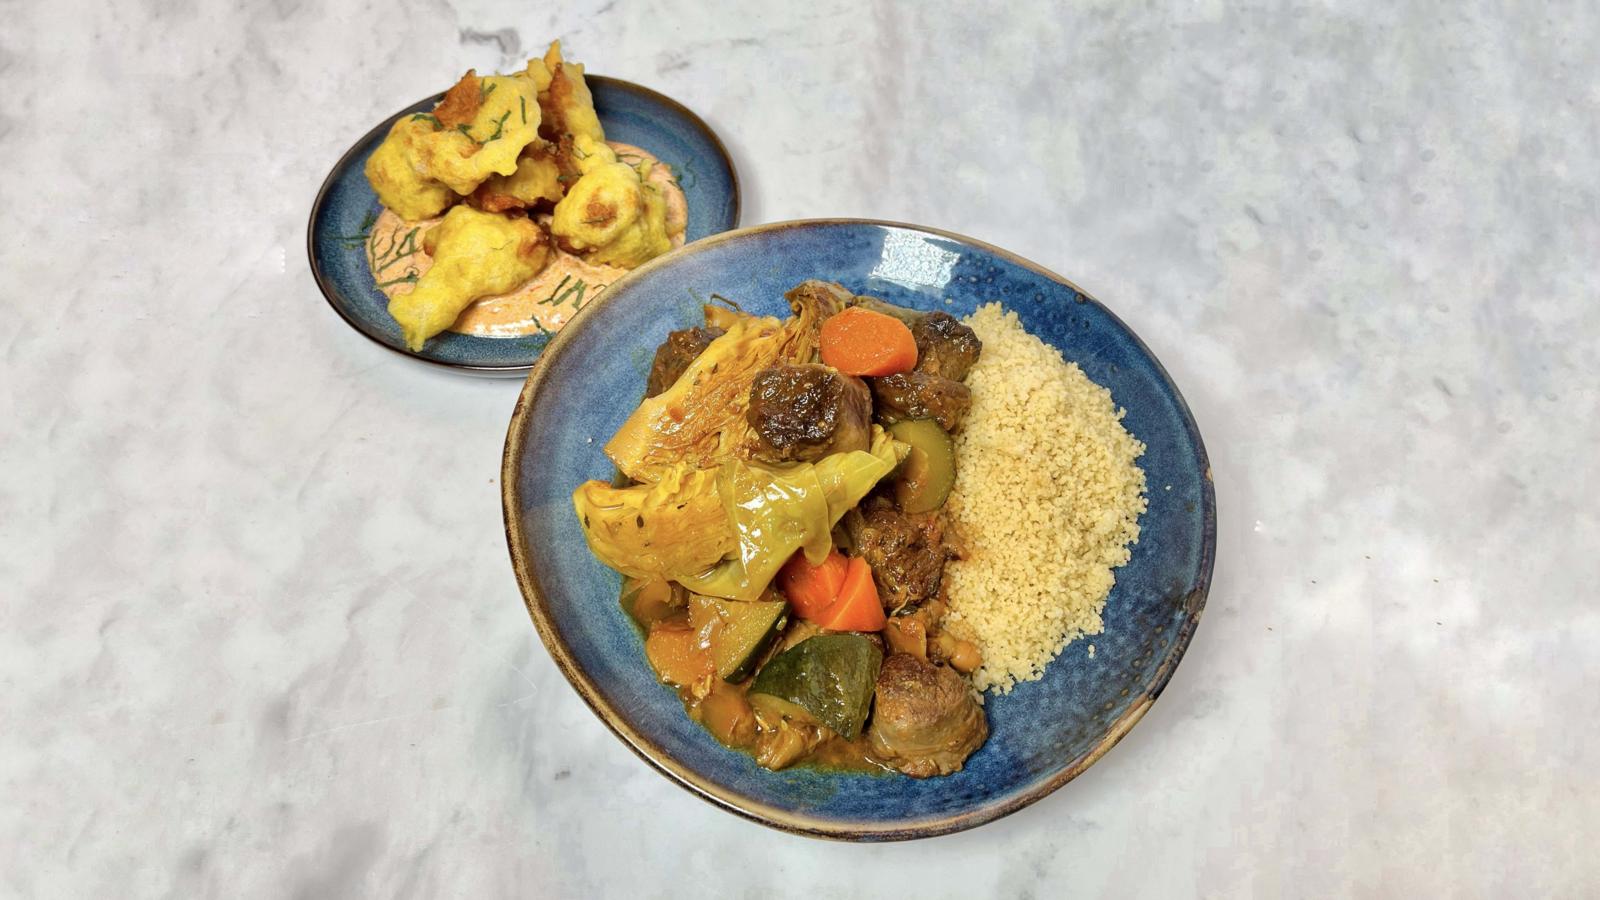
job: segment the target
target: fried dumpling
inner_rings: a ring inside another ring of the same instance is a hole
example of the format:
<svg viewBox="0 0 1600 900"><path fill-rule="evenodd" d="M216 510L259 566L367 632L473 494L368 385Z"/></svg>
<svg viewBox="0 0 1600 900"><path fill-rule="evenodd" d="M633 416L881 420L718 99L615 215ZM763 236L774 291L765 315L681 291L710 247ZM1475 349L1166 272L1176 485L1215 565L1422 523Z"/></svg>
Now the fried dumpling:
<svg viewBox="0 0 1600 900"><path fill-rule="evenodd" d="M561 54L560 41L551 44L541 64L549 78L547 87L539 89L542 115L541 131L548 140L555 141L564 135L571 135L574 139L582 136L603 144L606 138L594 107L592 94L585 79L583 64L564 62Z"/></svg>
<svg viewBox="0 0 1600 900"><path fill-rule="evenodd" d="M468 305L479 298L509 292L539 273L549 260L550 248L547 236L539 226L525 217L480 212L467 206L456 206L424 238L424 249L432 258L432 266L423 274L411 292L394 296L387 305L390 314L400 325L409 348L420 350L427 339L447 329Z"/></svg>
<svg viewBox="0 0 1600 900"><path fill-rule="evenodd" d="M435 117L438 128L419 137L420 160L427 174L459 194L467 195L492 175L512 175L516 170L522 150L536 139L540 116L536 82L524 72L511 75L496 75L478 79L478 103L469 118L458 112L446 120Z"/></svg>
<svg viewBox="0 0 1600 900"><path fill-rule="evenodd" d="M427 219L439 214L457 198L446 185L429 176L420 162L419 139L425 134L435 131L427 116L407 116L396 122L385 139L365 163L365 173L381 203L408 221Z"/></svg>
<svg viewBox="0 0 1600 900"><path fill-rule="evenodd" d="M484 211L495 212L533 207L542 202L554 203L562 198L565 187L562 178L562 173L551 145L540 141L525 150L518 161L516 171L509 176L495 175L486 180L475 192L472 199L473 204Z"/></svg>
<svg viewBox="0 0 1600 900"><path fill-rule="evenodd" d="M637 169L619 160L609 146L581 135L574 142L581 177L570 186L566 196L555 207L551 231L564 250L583 255L589 262L633 268L670 250L672 246L666 223L666 199L658 186L648 181L648 164Z"/></svg>

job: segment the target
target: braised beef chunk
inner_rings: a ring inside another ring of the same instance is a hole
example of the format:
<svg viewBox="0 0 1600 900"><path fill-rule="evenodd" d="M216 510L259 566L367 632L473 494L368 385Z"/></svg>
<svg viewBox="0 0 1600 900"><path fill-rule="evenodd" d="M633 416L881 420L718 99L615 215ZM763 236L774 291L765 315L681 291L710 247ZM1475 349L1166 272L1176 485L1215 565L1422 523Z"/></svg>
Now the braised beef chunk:
<svg viewBox="0 0 1600 900"><path fill-rule="evenodd" d="M886 609L892 611L922 603L937 596L945 563L952 555L943 538L943 523L938 514L909 515L898 511L889 499L870 495L858 508L847 513L843 520L851 545L871 565L880 600Z"/></svg>
<svg viewBox="0 0 1600 900"><path fill-rule="evenodd" d="M969 408L971 400L970 390L961 382L920 371L911 372L872 379L872 391L878 419L886 425L905 419L934 418L945 431L954 432Z"/></svg>
<svg viewBox="0 0 1600 900"><path fill-rule="evenodd" d="M697 327L670 332L667 338L657 349L647 382L646 397L653 397L665 391L711 343L716 338L725 333L719 328Z"/></svg>
<svg viewBox="0 0 1600 900"><path fill-rule="evenodd" d="M923 778L959 772L966 758L985 742L988 732L985 718L965 680L953 670L904 653L894 653L883 662L876 685L873 717L867 733L872 749L906 775Z"/></svg>
<svg viewBox="0 0 1600 900"><path fill-rule="evenodd" d="M918 350L917 371L958 381L963 380L981 353L982 344L973 330L948 313L937 311L924 315L911 326Z"/></svg>
<svg viewBox="0 0 1600 900"><path fill-rule="evenodd" d="M746 418L759 439L755 455L770 462L812 461L833 453L869 449L872 407L870 392L861 380L820 364L771 366L757 374L752 384Z"/></svg>

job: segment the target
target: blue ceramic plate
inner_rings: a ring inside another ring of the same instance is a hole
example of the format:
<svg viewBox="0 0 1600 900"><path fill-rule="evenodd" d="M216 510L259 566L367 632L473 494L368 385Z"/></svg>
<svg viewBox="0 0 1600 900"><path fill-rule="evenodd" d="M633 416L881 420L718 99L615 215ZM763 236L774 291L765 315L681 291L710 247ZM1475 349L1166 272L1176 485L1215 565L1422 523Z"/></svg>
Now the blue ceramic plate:
<svg viewBox="0 0 1600 900"><path fill-rule="evenodd" d="M504 511L513 565L530 613L548 650L587 704L644 759L692 791L733 812L785 830L831 838L875 840L915 838L968 828L1013 812L1063 785L1099 758L1139 720L1169 680L1197 625L1210 581L1215 541L1214 493L1201 437L1181 395L1148 349L1112 312L1058 276L1013 255L959 235L906 225L858 220L818 220L761 226L720 235L644 265L584 309L559 333L523 390L510 424L503 466ZM1043 679L986 701L991 737L958 774L929 780L798 768L775 773L760 769L748 755L726 749L686 716L674 692L656 682L637 634L618 605L619 577L589 554L569 496L586 478L610 479L614 470L600 449L639 401L654 348L668 331L701 322L696 300L719 292L757 313L788 315L782 292L807 278L830 279L893 303L962 315L993 299L1016 311L1027 329L1058 348L1127 409L1124 425L1149 448L1141 461L1149 486L1149 505L1130 563L1118 570L1092 660L1082 640L1050 664Z"/></svg>
<svg viewBox="0 0 1600 900"><path fill-rule="evenodd" d="M371 130L341 158L322 186L312 207L307 240L312 273L329 304L356 330L381 345L406 356L476 374L520 376L528 372L550 339L545 335L508 338L479 337L447 332L429 340L421 352L407 350L398 326L387 313L387 298L375 287L360 236L381 207L364 174L365 162L400 117L432 108L444 95L438 94L398 112ZM594 75L585 76L607 138L643 147L671 166L686 196L688 208L687 242L736 228L741 207L734 166L719 139L699 117L670 98L630 82Z"/></svg>

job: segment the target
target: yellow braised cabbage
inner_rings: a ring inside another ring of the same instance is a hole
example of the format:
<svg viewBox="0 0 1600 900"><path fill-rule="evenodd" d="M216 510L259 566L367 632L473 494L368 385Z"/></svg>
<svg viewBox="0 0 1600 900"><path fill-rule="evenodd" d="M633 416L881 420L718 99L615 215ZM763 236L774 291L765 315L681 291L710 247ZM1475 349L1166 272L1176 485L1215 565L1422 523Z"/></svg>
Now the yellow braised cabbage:
<svg viewBox="0 0 1600 900"><path fill-rule="evenodd" d="M572 498L588 544L598 558L623 574L640 579L673 577L666 573L702 571L713 566L735 550L738 543L716 489L717 470L682 466L669 470L654 484L619 487L595 479L578 486Z"/></svg>
<svg viewBox="0 0 1600 900"><path fill-rule="evenodd" d="M782 565L799 549L819 565L830 550L833 525L903 459L909 448L874 425L871 450L833 454L814 463L768 466L727 458L713 469L694 469L685 463L664 472L657 483L618 488L601 481L585 482L572 497L587 542L598 559L628 576L676 581L694 593L742 601L757 601Z"/></svg>
<svg viewBox="0 0 1600 900"><path fill-rule="evenodd" d="M787 296L795 315L784 321L771 317L729 316L721 320L727 327L726 333L714 340L667 390L642 402L605 446L605 452L625 475L642 482L655 482L663 471L679 465L708 469L727 457L746 456L754 440L745 417L751 384L761 370L779 363L806 363L814 359L821 321L842 309L843 288L836 293L825 290L791 291Z"/></svg>

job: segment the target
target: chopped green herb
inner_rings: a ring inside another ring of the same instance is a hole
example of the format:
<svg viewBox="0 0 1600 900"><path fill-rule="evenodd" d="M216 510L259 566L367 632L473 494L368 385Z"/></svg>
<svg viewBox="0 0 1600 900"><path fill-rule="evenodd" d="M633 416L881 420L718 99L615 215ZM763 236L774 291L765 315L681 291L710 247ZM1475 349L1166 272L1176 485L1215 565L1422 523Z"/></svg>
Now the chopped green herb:
<svg viewBox="0 0 1600 900"><path fill-rule="evenodd" d="M545 300L538 302L545 305L553 305L556 301L556 296L567 284L571 277L570 275L565 275L562 280Z"/></svg>
<svg viewBox="0 0 1600 900"><path fill-rule="evenodd" d="M508 109L496 122L494 131L490 136L480 143L487 143L495 140L501 137L504 125L511 112Z"/></svg>
<svg viewBox="0 0 1600 900"><path fill-rule="evenodd" d="M472 138L470 127L467 123L462 123L457 125L457 130L476 142L476 140Z"/></svg>
<svg viewBox="0 0 1600 900"><path fill-rule="evenodd" d="M589 285L582 279L578 279L572 282L571 286L561 290L571 279L570 275L564 277L562 281L552 293L550 297L540 303L544 305L560 306L570 297L574 297L573 305L576 309L583 304L585 291Z"/></svg>
<svg viewBox="0 0 1600 900"><path fill-rule="evenodd" d="M692 188L697 180L697 176L688 163L674 164L668 166L669 172L674 178L680 188L686 190Z"/></svg>
<svg viewBox="0 0 1600 900"><path fill-rule="evenodd" d="M436 128L441 128L442 124L433 113L417 113L412 115L411 120L422 120L430 122Z"/></svg>
<svg viewBox="0 0 1600 900"><path fill-rule="evenodd" d="M369 261L376 277L380 275L397 263L415 255L420 249L417 243L417 237L422 229L418 226L411 229L400 237L398 229L387 234L388 243L380 249L379 241L384 236L374 233L367 243Z"/></svg>
<svg viewBox="0 0 1600 900"><path fill-rule="evenodd" d="M480 83L480 104L498 85L495 83L485 81Z"/></svg>
<svg viewBox="0 0 1600 900"><path fill-rule="evenodd" d="M367 242L372 227L376 220L376 215L369 210L365 215L355 234L340 236L336 239L350 249L361 246Z"/></svg>
<svg viewBox="0 0 1600 900"><path fill-rule="evenodd" d="M576 294L573 298L573 305L574 309L581 308L584 302L584 297L587 286L586 282L580 279L561 297L561 301L565 301L567 296ZM561 305L559 301L557 305Z"/></svg>
<svg viewBox="0 0 1600 900"><path fill-rule="evenodd" d="M413 284L418 281L419 275L415 269L410 269L405 275L386 281L377 283L377 287L381 289L400 284Z"/></svg>

